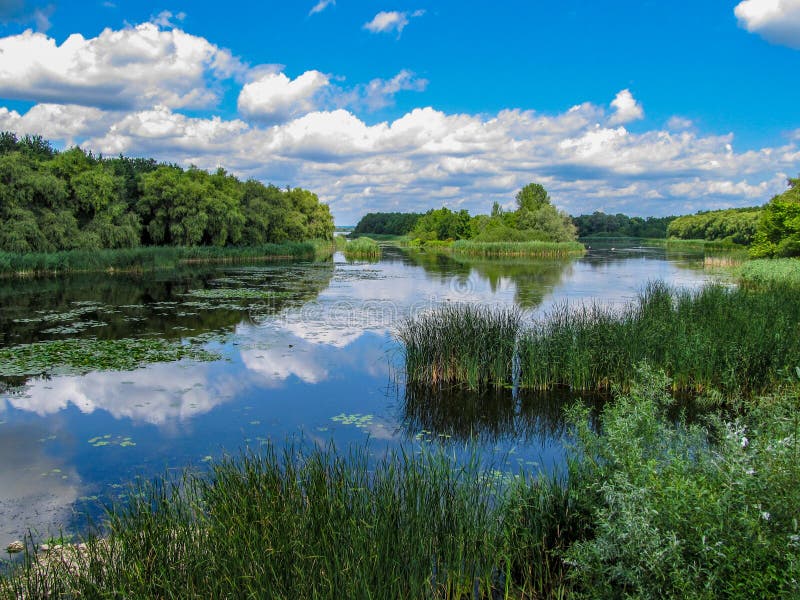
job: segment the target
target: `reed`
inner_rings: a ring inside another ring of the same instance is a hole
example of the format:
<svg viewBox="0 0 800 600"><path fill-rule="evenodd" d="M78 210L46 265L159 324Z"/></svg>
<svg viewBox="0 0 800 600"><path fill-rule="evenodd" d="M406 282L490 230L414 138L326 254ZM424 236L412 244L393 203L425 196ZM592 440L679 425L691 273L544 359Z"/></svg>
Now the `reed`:
<svg viewBox="0 0 800 600"><path fill-rule="evenodd" d="M178 480L160 479L134 486L128 504L111 508L103 538L90 539L85 551L67 566L55 561L43 568L32 561L6 583L16 597L237 598L429 598L520 597L535 584L528 569L518 569L541 539L525 539L519 529L528 523L521 512L506 520L509 479L496 477L474 453L459 463L442 450L391 453L373 465L366 448L340 452L331 448L304 450L290 445L278 453L272 445L259 454L247 454L215 464L208 475L187 472ZM528 546L523 549L510 542L523 539Z"/></svg>
<svg viewBox="0 0 800 600"><path fill-rule="evenodd" d="M356 239L348 242L344 249L344 255L349 260L379 260L381 256L381 248L375 240L365 237L360 237Z"/></svg>
<svg viewBox="0 0 800 600"><path fill-rule="evenodd" d="M632 366L644 361L668 373L675 391L701 392L713 388L728 394L758 394L783 378L788 369L800 364L800 299L794 290L783 285L766 291L710 285L696 292L673 290L662 283L652 283L646 288L635 303L619 312L596 304L572 309L562 306L524 333L520 342L520 384L527 388L548 389L554 386L567 386L576 390L601 390L616 385L626 388L632 380Z"/></svg>
<svg viewBox="0 0 800 600"><path fill-rule="evenodd" d="M509 386L516 383L523 388L543 391L563 386L578 391L604 391L617 384L625 390L632 380L632 366L644 361L667 372L675 391L698 393L712 388L727 394L757 395L781 379L787 371L800 364L800 297L793 286L776 285L767 290L710 285L698 291L674 290L657 281L647 286L635 303L621 310L597 304L555 307L546 317L526 328L520 326L520 315L513 310L494 311L484 308L459 305L447 306L404 323L397 336L404 346L405 367L408 384L429 386L460 385L473 390L488 386ZM519 376L515 377L513 363L519 361Z"/></svg>
<svg viewBox="0 0 800 600"><path fill-rule="evenodd" d="M333 246L328 242L309 241L242 247L216 247L212 246L180 247L165 246L132 248L111 250L78 250L49 253L34 253L16 254L0 252L0 274L10 276L43 275L79 272L119 271L132 272L174 268L182 264L203 263L226 263L289 259L312 259L331 254Z"/></svg>
<svg viewBox="0 0 800 600"><path fill-rule="evenodd" d="M398 339L403 343L407 383L434 386L462 384L474 391L489 386L500 387L512 384L515 347L521 324L521 312L515 308L494 309L477 305L461 304L449 304L420 315L401 324L397 333Z"/></svg>
<svg viewBox="0 0 800 600"><path fill-rule="evenodd" d="M796 288L800 287L800 258L777 258L775 259L765 259L749 260L742 265L738 272L739 280L743 285L751 287L771 287L775 285L786 285Z"/></svg>
<svg viewBox="0 0 800 600"><path fill-rule="evenodd" d="M458 240L452 244L452 250L454 254L481 257L519 257L560 258L582 256L586 251L585 246L578 242L548 242L540 241L518 242L482 242L467 240Z"/></svg>

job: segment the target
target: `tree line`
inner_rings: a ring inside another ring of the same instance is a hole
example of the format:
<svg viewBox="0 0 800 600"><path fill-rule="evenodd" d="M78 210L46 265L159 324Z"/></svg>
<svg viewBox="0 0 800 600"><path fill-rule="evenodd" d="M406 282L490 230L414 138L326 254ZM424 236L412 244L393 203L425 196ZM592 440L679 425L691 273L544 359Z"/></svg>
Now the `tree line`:
<svg viewBox="0 0 800 600"><path fill-rule="evenodd" d="M316 194L301 188L282 189L253 180L241 181L221 168L212 173L193 167L187 169L146 158L104 158L76 147L60 152L40 136L17 137L13 132L1 132L0 137L0 251L21 253L82 249L129 248L144 245L200 246L256 245L308 239L332 239L333 219L327 205L320 203Z"/></svg>
<svg viewBox="0 0 800 600"><path fill-rule="evenodd" d="M446 207L430 210L423 214L413 213L370 213L361 219L355 229L355 233L391 233L397 235L407 235L411 238L425 242L468 239L483 242L506 241L550 241L554 242L571 241L575 240L576 230L568 216L554 207L545 188L537 183L531 183L522 188L516 195L517 210L504 211L496 201L490 214L471 216L467 210L454 211Z"/></svg>

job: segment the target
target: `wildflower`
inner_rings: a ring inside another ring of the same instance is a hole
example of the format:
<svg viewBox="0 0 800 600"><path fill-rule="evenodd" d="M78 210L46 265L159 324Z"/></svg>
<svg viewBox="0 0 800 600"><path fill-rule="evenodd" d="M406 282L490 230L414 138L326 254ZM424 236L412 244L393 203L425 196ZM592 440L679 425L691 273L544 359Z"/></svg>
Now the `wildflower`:
<svg viewBox="0 0 800 600"><path fill-rule="evenodd" d="M751 468L745 471L746 475L747 475L751 476L755 474L755 470Z"/></svg>
<svg viewBox="0 0 800 600"><path fill-rule="evenodd" d="M769 521L771 516L769 512L767 511L763 511L761 514L761 516L765 521Z"/></svg>
<svg viewBox="0 0 800 600"><path fill-rule="evenodd" d="M744 450L745 449L749 446L749 439L745 436L744 435L741 439L741 446Z"/></svg>

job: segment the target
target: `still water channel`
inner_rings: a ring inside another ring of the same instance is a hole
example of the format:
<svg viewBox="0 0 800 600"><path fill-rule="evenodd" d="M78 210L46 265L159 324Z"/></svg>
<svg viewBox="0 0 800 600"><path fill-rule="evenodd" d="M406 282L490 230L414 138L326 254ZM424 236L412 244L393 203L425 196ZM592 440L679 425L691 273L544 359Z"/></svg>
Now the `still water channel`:
<svg viewBox="0 0 800 600"><path fill-rule="evenodd" d="M391 334L398 321L447 301L521 306L528 318L539 318L556 304L595 301L623 305L632 300L649 280L661 279L675 286L696 287L709 279L700 254L669 253L663 248L592 248L584 258L564 261L500 260L464 260L387 248L378 263L349 263L338 253L330 262L210 266L137 275L80 275L58 278L0 280L0 349L56 340L107 340L157 338L177 343L190 341L216 354L216 359L155 362L120 372L111 363L81 370L53 367L43 374L5 372L0 378L0 547L32 530L39 537L80 529L84 512L95 510L99 502L124 499L129 481L188 467L201 468L218 456L272 443L368 444L376 454L401 445L407 448L437 440L460 452L470 438L501 470L550 469L562 459L560 411L569 398L513 396L509 391L474 398L446 392L434 399L404 388L400 368L401 353Z"/></svg>

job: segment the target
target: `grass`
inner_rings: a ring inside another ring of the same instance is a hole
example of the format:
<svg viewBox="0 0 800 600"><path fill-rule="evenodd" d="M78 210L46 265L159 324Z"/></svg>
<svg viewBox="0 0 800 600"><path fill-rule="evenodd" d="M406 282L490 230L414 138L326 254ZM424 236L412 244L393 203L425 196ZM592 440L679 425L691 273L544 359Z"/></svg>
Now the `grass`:
<svg viewBox="0 0 800 600"><path fill-rule="evenodd" d="M452 244L452 250L454 254L481 257L522 257L555 258L582 256L586 251L584 245L578 242L543 242L539 241L521 242L479 242L468 240L458 240Z"/></svg>
<svg viewBox="0 0 800 600"><path fill-rule="evenodd" d="M775 285L786 285L796 288L800 287L800 258L777 258L775 259L759 259L746 261L741 267L736 275L745 286L766 287L771 287Z"/></svg>
<svg viewBox="0 0 800 600"><path fill-rule="evenodd" d="M212 263L230 263L263 260L302 259L314 259L331 253L333 246L328 242L311 241L307 242L291 242L248 247L215 247L209 246L187 247L145 247L125 249L16 254L0 252L0 274L23 276L27 275L56 274L73 272L116 271L132 272L174 268L183 264Z"/></svg>
<svg viewBox="0 0 800 600"><path fill-rule="evenodd" d="M32 556L0 581L0 597L251 598L699 598L791 598L800 594L800 529L796 521L800 498L800 424L797 381L784 384L756 402L744 404L743 415L733 421L711 416L695 424L674 418L667 377L644 366L635 370L631 390L603 408L598 428L592 427L588 408L577 405L568 411L571 444L564 476L521 473L516 477L494 471L473 453L458 461L441 447L424 445L418 452L394 452L374 460L363 447L344 452L330 448L288 446L280 453L268 444L262 454L245 454L213 463L209 472L186 471L179 479L161 478L133 485L128 503L109 507L104 528L88 538L86 549Z"/></svg>
<svg viewBox="0 0 800 600"><path fill-rule="evenodd" d="M650 283L635 303L620 311L597 304L572 307L561 305L530 327L521 328L518 314L460 305L449 306L406 322L396 335L404 346L406 379L412 385L462 385L469 389L517 384L526 389L545 390L562 387L580 391L607 390L616 385L627 387L632 380L631 366L644 360L670 375L674 391L697 392L712 388L726 393L757 394L775 384L787 369L800 363L800 298L793 287L783 285L764 290L710 285L696 292L674 290L661 283ZM519 363L518 377L511 365L516 359Z"/></svg>
<svg viewBox="0 0 800 600"><path fill-rule="evenodd" d="M504 386L512 380L516 341L520 331L521 313L515 308L495 310L490 308L466 304L450 304L420 315L400 325L396 336L403 343L407 382L412 385L421 384L438 387L462 383L473 390L489 386Z"/></svg>
<svg viewBox="0 0 800 600"><path fill-rule="evenodd" d="M369 260L374 261L380 259L381 253L380 247L375 240L365 237L360 237L356 239L348 242L343 251L345 256L349 260Z"/></svg>
<svg viewBox="0 0 800 600"><path fill-rule="evenodd" d="M104 597L109 595L143 598L443 598L488 597L506 590L516 596L529 582L511 579L510 566L522 563L522 555L514 561L508 541L515 538L502 518L507 482L479 465L476 455L461 464L442 451L390 454L371 466L366 448L342 453L329 448L304 450L289 446L280 454L270 445L260 455L248 454L214 464L207 475L188 472L178 481L162 479L135 487L128 504L115 507L108 513L103 543L94 539L70 569L51 562L45 570L30 564L9 581L14 594L27 597L60 597Z"/></svg>

